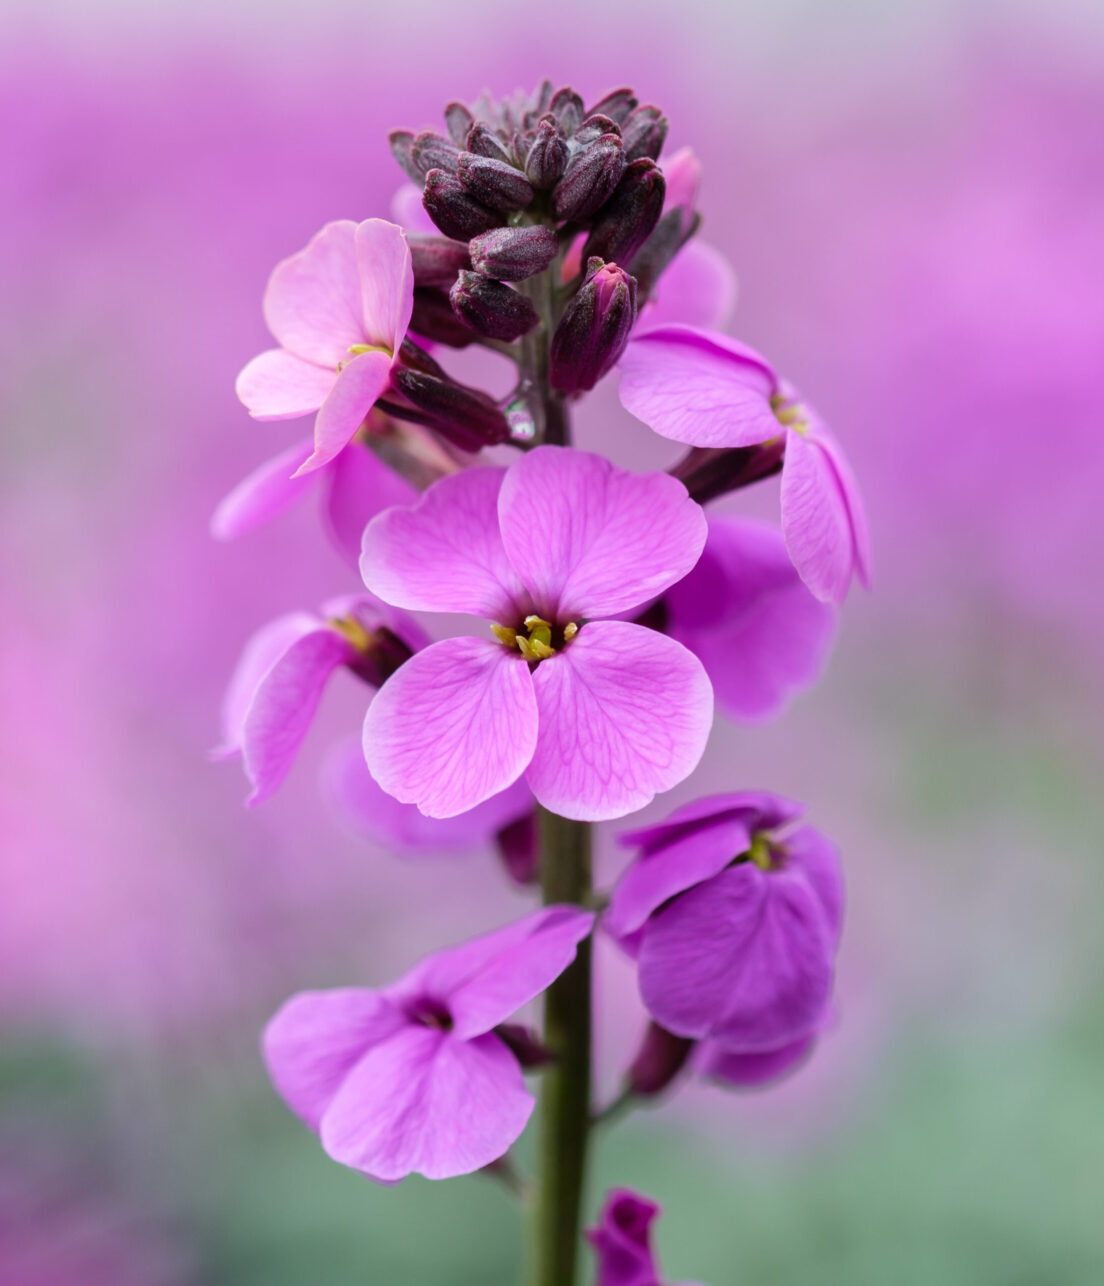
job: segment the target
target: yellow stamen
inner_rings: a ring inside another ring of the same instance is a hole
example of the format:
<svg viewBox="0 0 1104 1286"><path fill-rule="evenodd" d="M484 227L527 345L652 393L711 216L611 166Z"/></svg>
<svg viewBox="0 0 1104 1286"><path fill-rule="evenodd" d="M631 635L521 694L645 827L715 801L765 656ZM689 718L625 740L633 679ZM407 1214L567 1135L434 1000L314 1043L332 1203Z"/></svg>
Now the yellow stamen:
<svg viewBox="0 0 1104 1286"><path fill-rule="evenodd" d="M570 641L575 637L578 632L578 625L574 622L569 622L564 628L563 633L565 643Z"/></svg>
<svg viewBox="0 0 1104 1286"><path fill-rule="evenodd" d="M790 400L780 393L776 393L771 396L770 405L775 417L783 426L803 435L807 432L809 427L808 412L802 403Z"/></svg>
<svg viewBox="0 0 1104 1286"><path fill-rule="evenodd" d="M366 655L375 641L372 633L367 630L353 615L339 618L331 618L327 624L339 633L358 651Z"/></svg>
<svg viewBox="0 0 1104 1286"><path fill-rule="evenodd" d="M516 647L527 661L536 662L555 656L558 649L552 645L553 624L535 614L531 614L524 619L525 632L493 622L490 627L495 637L508 648ZM579 627L574 621L564 627L562 633L564 645L576 636Z"/></svg>
<svg viewBox="0 0 1104 1286"><path fill-rule="evenodd" d="M750 861L761 870L769 871L773 868L772 847L768 838L764 832L757 832L752 838L748 854Z"/></svg>
<svg viewBox="0 0 1104 1286"><path fill-rule="evenodd" d="M513 648L517 640L517 631L509 627L501 625L493 622L490 627L492 632L499 641L509 648Z"/></svg>

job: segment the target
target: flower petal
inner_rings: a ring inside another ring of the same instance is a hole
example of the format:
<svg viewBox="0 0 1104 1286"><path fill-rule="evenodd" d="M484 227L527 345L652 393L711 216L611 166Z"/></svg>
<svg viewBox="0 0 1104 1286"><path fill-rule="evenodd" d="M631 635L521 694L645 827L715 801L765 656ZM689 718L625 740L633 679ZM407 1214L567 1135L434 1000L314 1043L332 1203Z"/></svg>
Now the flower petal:
<svg viewBox="0 0 1104 1286"><path fill-rule="evenodd" d="M390 510L374 519L365 530L361 569L365 583L384 600L412 610L464 612L505 623L519 624L525 591L507 556L500 533L497 505L505 469L474 468L444 477L433 484L413 507Z"/></svg>
<svg viewBox="0 0 1104 1286"><path fill-rule="evenodd" d="M795 1071L807 1061L818 1039L819 1031L814 1031L776 1049L750 1053L730 1052L714 1041L705 1042L700 1048L698 1071L703 1076L727 1086L738 1088L753 1088L775 1083Z"/></svg>
<svg viewBox="0 0 1104 1286"><path fill-rule="evenodd" d="M219 503L211 519L211 533L218 540L231 540L265 524L293 505L314 483L310 476L296 477L292 476L312 452L313 444L309 441L298 443L265 462L247 476Z"/></svg>
<svg viewBox="0 0 1104 1286"><path fill-rule="evenodd" d="M435 1180L474 1172L502 1157L523 1131L535 1105L515 1058L495 1035L485 1035L466 1042L435 1028L412 1026L369 1050L344 1082L322 1120L320 1138L330 1157L384 1182L395 1182L414 1172Z"/></svg>
<svg viewBox="0 0 1104 1286"><path fill-rule="evenodd" d="M684 647L665 636L628 622L600 621L587 624L561 653L539 664L532 678L541 717L539 739L526 777L538 800L551 811L580 820L601 820L622 816L647 804L657 792L672 788L695 768L704 749L712 721L712 693L703 667Z"/></svg>
<svg viewBox="0 0 1104 1286"><path fill-rule="evenodd" d="M327 489L323 510L324 520L334 544L354 568L358 566L365 527L375 515L394 505L414 504L418 494L413 486L383 462L369 447L358 440L339 453L326 473Z"/></svg>
<svg viewBox="0 0 1104 1286"><path fill-rule="evenodd" d="M813 594L820 600L839 606L845 600L855 568L855 548L848 501L824 438L790 430L787 434L781 484L781 513L786 546L796 569Z"/></svg>
<svg viewBox="0 0 1104 1286"><path fill-rule="evenodd" d="M497 503L502 539L511 563L530 592L538 613L565 624L570 619L612 616L644 603L684 576L693 567L703 547L707 528L703 512L677 480L662 473L636 474L617 468L602 456L567 448L543 445L523 457L508 469Z"/></svg>
<svg viewBox="0 0 1104 1286"><path fill-rule="evenodd" d="M664 271L634 330L634 337L662 326L680 324L706 328L719 328L728 324L736 304L737 280L731 264L719 250L695 237L688 241Z"/></svg>
<svg viewBox="0 0 1104 1286"><path fill-rule="evenodd" d="M319 411L315 421L313 454L299 469L298 474L312 471L327 463L348 445L376 401L389 386L392 358L388 353L376 351L357 355L347 362L338 375L331 391Z"/></svg>
<svg viewBox="0 0 1104 1286"><path fill-rule="evenodd" d="M759 791L743 791L719 794L703 797L681 806L661 821L620 833L617 841L624 846L641 848L647 853L651 853L698 827L726 815L739 814L751 831L772 830L801 817L805 810L800 803L771 793Z"/></svg>
<svg viewBox="0 0 1104 1286"><path fill-rule="evenodd" d="M264 316L273 335L288 352L335 372L338 363L348 358L350 347L365 341L360 275L356 249L356 224L348 219L327 223L304 249L282 261L271 273L264 300Z"/></svg>
<svg viewBox="0 0 1104 1286"><path fill-rule="evenodd" d="M782 430L769 404L778 381L770 365L755 351L719 333L670 324L633 337L621 359L619 395L624 408L658 433L679 442L706 447L754 446L778 436Z"/></svg>
<svg viewBox="0 0 1104 1286"><path fill-rule="evenodd" d="M239 374L235 386L236 394L253 417L262 420L295 418L317 411L329 395L336 378L336 369L312 363L282 349L266 350L250 361Z"/></svg>
<svg viewBox="0 0 1104 1286"><path fill-rule="evenodd" d="M381 218L362 221L356 228L355 241L362 296L364 334L366 342L385 346L392 354L396 354L409 326L413 303L414 278L409 247L403 229Z"/></svg>
<svg viewBox="0 0 1104 1286"><path fill-rule="evenodd" d="M488 640L463 637L436 643L403 664L375 695L364 724L364 751L370 772L383 789L402 802L415 804L429 817L452 817L473 807L514 783L530 762L537 740L537 706L529 670L521 657Z"/></svg>
<svg viewBox="0 0 1104 1286"><path fill-rule="evenodd" d="M842 926L844 906L844 882L839 849L827 836L813 827L804 826L785 837L783 842L788 868L801 874L819 899L825 914L833 943L838 944Z"/></svg>
<svg viewBox="0 0 1104 1286"><path fill-rule="evenodd" d="M437 236L441 235L439 230L425 209L422 198L422 190L410 181L396 189L390 203L390 211L395 222L403 227L406 231Z"/></svg>
<svg viewBox="0 0 1104 1286"><path fill-rule="evenodd" d="M659 1286L660 1271L650 1246L650 1227L661 1210L657 1204L627 1189L616 1189L609 1193L600 1214L598 1225L586 1230L585 1235L594 1249L597 1263L596 1286Z"/></svg>
<svg viewBox="0 0 1104 1286"><path fill-rule="evenodd" d="M266 1026L262 1042L264 1059L274 1086L290 1107L316 1133L322 1117L349 1072L370 1047L398 1032L406 1023L405 1016L377 991L348 988L300 993L288 1000Z"/></svg>

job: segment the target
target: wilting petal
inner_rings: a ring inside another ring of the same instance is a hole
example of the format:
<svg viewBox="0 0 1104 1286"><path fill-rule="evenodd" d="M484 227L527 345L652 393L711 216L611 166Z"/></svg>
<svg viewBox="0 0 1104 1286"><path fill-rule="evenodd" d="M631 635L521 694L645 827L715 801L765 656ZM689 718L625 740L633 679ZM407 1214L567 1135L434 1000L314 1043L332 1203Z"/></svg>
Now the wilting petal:
<svg viewBox="0 0 1104 1286"><path fill-rule="evenodd" d="M335 371L339 362L348 359L350 347L365 341L359 267L356 252L356 224L348 219L327 223L303 250L282 261L271 274L264 298L264 315L270 330L284 348L299 357Z"/></svg>
<svg viewBox="0 0 1104 1286"><path fill-rule="evenodd" d="M695 563L705 542L706 524L703 512L678 481L662 473L636 474L617 468L602 456L561 447L543 446L525 455L508 470L497 502L503 542L511 562L532 596L539 614L558 621L615 615L644 603L684 576Z"/></svg>
<svg viewBox="0 0 1104 1286"><path fill-rule="evenodd" d="M834 945L822 904L803 878L784 869L765 873L749 862L735 866L682 895L652 917L644 931L638 959L641 995L652 1017L676 1034L697 1039L713 1037L731 1049L752 1053L774 1049L808 1033L821 1019L831 991Z"/></svg>
<svg viewBox="0 0 1104 1286"><path fill-rule="evenodd" d="M369 772L359 738L338 745L327 758L323 770L323 790L338 813L351 828L379 847L398 851L403 856L467 852L491 843L499 830L532 810L535 802L523 779L468 811L446 819L428 818L412 804L401 803L379 787Z"/></svg>
<svg viewBox="0 0 1104 1286"><path fill-rule="evenodd" d="M561 653L541 663L532 676L540 717L540 732L527 779L539 801L551 811L579 820L601 820L622 816L644 806L659 792L669 789L689 775L702 755L712 722L712 693L702 665L681 645L661 634L624 621L589 622Z"/></svg>
<svg viewBox="0 0 1104 1286"><path fill-rule="evenodd" d="M452 1034L429 1027L412 1026L371 1049L348 1075L322 1120L320 1134L324 1149L334 1159L382 1181L393 1182L415 1172L436 1180L474 1172L503 1156L524 1130L535 1102L525 1088L519 1063L495 1035L485 1035L468 1042L455 1039Z"/></svg>
<svg viewBox="0 0 1104 1286"><path fill-rule="evenodd" d="M336 368L317 365L282 349L273 349L262 353L248 363L238 376L235 387L236 393L251 415L260 420L295 418L317 411L332 390L337 375Z"/></svg>
<svg viewBox="0 0 1104 1286"><path fill-rule="evenodd" d="M717 249L695 237L681 249L659 279L652 296L642 313L634 333L634 339L649 330L673 324L682 324L713 330L727 325L735 308L737 293L737 282L734 270L726 257Z"/></svg>
<svg viewBox="0 0 1104 1286"><path fill-rule="evenodd" d="M413 486L388 466L367 446L356 441L338 455L326 472L327 490L323 512L325 521L334 544L354 568L358 566L365 526L376 514L394 505L414 504L418 494Z"/></svg>
<svg viewBox="0 0 1104 1286"><path fill-rule="evenodd" d="M629 1190L619 1189L609 1193L600 1215L598 1225L585 1231L594 1250L597 1262L596 1286L660 1286L659 1269L650 1247L650 1227L660 1212L657 1204Z"/></svg>
<svg viewBox="0 0 1104 1286"><path fill-rule="evenodd" d="M365 531L361 570L366 584L384 600L412 610L465 612L509 624L517 624L525 591L506 554L499 528L497 501L506 470L474 467L445 477L434 483L413 507L390 510L374 519Z"/></svg>
<svg viewBox="0 0 1104 1286"><path fill-rule="evenodd" d="M621 359L619 395L624 408L661 435L691 445L707 447L752 446L772 439L783 431L769 404L778 382L770 365L755 351L719 333L702 331L684 326L664 326L632 338Z"/></svg>
<svg viewBox="0 0 1104 1286"><path fill-rule="evenodd" d="M355 239L362 293L365 342L386 346L392 354L396 353L407 331L412 310L414 284L410 250L403 230L395 224L379 219L368 219L357 226Z"/></svg>
<svg viewBox="0 0 1104 1286"><path fill-rule="evenodd" d="M718 703L732 716L749 722L777 715L790 695L811 685L822 673L835 633L835 611L815 599L798 576L779 532L766 524L743 519L713 519L704 553L695 568L667 593L668 632L700 657L709 675Z"/></svg>
<svg viewBox="0 0 1104 1286"><path fill-rule="evenodd" d="M211 533L218 540L233 539L263 525L293 505L314 483L310 476L296 477L292 476L313 451L313 442L299 443L265 462L240 482L218 505L211 519Z"/></svg>
<svg viewBox="0 0 1104 1286"><path fill-rule="evenodd" d="M494 642L465 637L438 642L406 661L378 692L368 711L364 727L364 750L369 769L382 788L402 802L415 804L429 817L450 817L474 807L512 784L530 763L537 740L537 706L530 672L522 658Z"/></svg>
<svg viewBox="0 0 1104 1286"><path fill-rule="evenodd" d="M371 990L347 988L298 994L287 1001L266 1026L263 1038L263 1054L272 1083L291 1109L315 1131L345 1077L369 1048L393 1035L406 1024L406 1017L379 993Z"/></svg>
<svg viewBox="0 0 1104 1286"><path fill-rule="evenodd" d="M255 806L271 795L284 780L315 715L325 686L336 667L356 659L355 649L343 636L324 623L316 622L316 628L299 638L280 656L261 680L244 720L242 746L245 770L254 788L247 802Z"/></svg>
<svg viewBox="0 0 1104 1286"><path fill-rule="evenodd" d="M376 351L354 356L341 370L329 395L319 411L315 421L313 454L299 469L300 474L314 470L326 464L347 446L376 401L388 387L392 360L389 353Z"/></svg>
<svg viewBox="0 0 1104 1286"><path fill-rule="evenodd" d="M715 1042L705 1042L701 1047L697 1069L701 1075L726 1085L739 1088L753 1088L775 1082L801 1067L808 1058L818 1038L819 1032L815 1031L774 1050L750 1053L729 1052Z"/></svg>

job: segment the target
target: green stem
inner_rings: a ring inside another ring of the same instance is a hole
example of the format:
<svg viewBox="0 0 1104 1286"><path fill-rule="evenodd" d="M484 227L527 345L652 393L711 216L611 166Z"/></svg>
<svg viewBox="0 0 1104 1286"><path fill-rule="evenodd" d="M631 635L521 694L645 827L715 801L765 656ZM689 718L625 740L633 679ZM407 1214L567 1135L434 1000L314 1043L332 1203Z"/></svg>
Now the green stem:
<svg viewBox="0 0 1104 1286"><path fill-rule="evenodd" d="M544 1040L554 1059L541 1078L538 1113L538 1157L528 1280L531 1286L575 1286L590 1120L592 948L589 939L581 944L575 961L545 992ZM591 840L589 824L565 819L540 808L539 813L541 889L544 904L561 903L584 904L591 891Z"/></svg>

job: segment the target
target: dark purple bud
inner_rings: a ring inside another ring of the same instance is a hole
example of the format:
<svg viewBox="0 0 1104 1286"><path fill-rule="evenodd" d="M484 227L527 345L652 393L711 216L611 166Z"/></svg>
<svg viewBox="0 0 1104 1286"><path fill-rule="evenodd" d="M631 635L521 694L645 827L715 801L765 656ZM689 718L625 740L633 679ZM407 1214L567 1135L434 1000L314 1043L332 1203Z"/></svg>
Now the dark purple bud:
<svg viewBox="0 0 1104 1286"><path fill-rule="evenodd" d="M494 1028L494 1032L514 1055L523 1069L537 1068L546 1065L553 1060L551 1053L542 1043L536 1032L522 1024L504 1023Z"/></svg>
<svg viewBox="0 0 1104 1286"><path fill-rule="evenodd" d="M627 265L637 279L641 302L647 299L660 276L683 245L697 230L701 220L695 213L688 219L685 207L677 207L663 214L651 235Z"/></svg>
<svg viewBox="0 0 1104 1286"><path fill-rule="evenodd" d="M451 139L459 147L463 147L474 122L474 116L467 106L459 102L451 102L446 106L444 117Z"/></svg>
<svg viewBox="0 0 1104 1286"><path fill-rule="evenodd" d="M456 175L460 153L459 147L450 140L439 134L431 131L425 131L415 136L412 150L414 162L425 176L433 169L440 169Z"/></svg>
<svg viewBox="0 0 1104 1286"><path fill-rule="evenodd" d="M524 209L533 200L534 190L523 174L507 162L466 152L460 155L458 174L460 181L468 192L483 204L501 212L508 213Z"/></svg>
<svg viewBox="0 0 1104 1286"><path fill-rule="evenodd" d="M693 499L702 504L776 474L781 470L784 456L785 434L776 439L760 445L734 448L691 448L670 472L682 481Z"/></svg>
<svg viewBox="0 0 1104 1286"><path fill-rule="evenodd" d="M441 378L415 370L403 368L392 372L392 386L414 407L414 415L385 401L384 408L386 412L427 425L462 449L472 451L507 440L509 428L505 417L491 398L478 390L469 388L446 378Z"/></svg>
<svg viewBox="0 0 1104 1286"><path fill-rule="evenodd" d="M584 263L594 255L608 262L628 263L652 233L662 215L666 186L662 173L653 161L643 157L628 165L614 194L598 212L582 252Z"/></svg>
<svg viewBox="0 0 1104 1286"><path fill-rule="evenodd" d="M585 219L597 211L614 191L622 175L624 164L621 140L617 135L608 134L600 137L588 146L576 152L552 194L553 213L558 220Z"/></svg>
<svg viewBox="0 0 1104 1286"><path fill-rule="evenodd" d="M413 309L410 326L412 331L423 338L455 348L464 348L475 342L478 337L473 330L457 317L445 291L431 287L416 287L414 291Z"/></svg>
<svg viewBox="0 0 1104 1286"><path fill-rule="evenodd" d="M657 161L668 131L668 121L659 108L651 105L643 105L633 110L623 123L622 135L626 160L631 162L644 156Z"/></svg>
<svg viewBox="0 0 1104 1286"><path fill-rule="evenodd" d="M593 259L588 262L586 277L561 319L552 340L550 379L553 388L566 393L577 393L591 389L615 364L623 352L636 318L636 281L618 266Z"/></svg>
<svg viewBox="0 0 1104 1286"><path fill-rule="evenodd" d="M533 95L531 111L536 119L548 112L555 90L553 82L546 77Z"/></svg>
<svg viewBox="0 0 1104 1286"><path fill-rule="evenodd" d="M635 1094L642 1097L653 1096L668 1088L683 1068L694 1046L694 1041L674 1035L653 1021L649 1025L639 1050L627 1074L627 1087Z"/></svg>
<svg viewBox="0 0 1104 1286"><path fill-rule="evenodd" d="M535 189L551 190L563 175L568 162L569 148L562 131L554 118L548 116L539 121L525 164L525 174Z"/></svg>
<svg viewBox="0 0 1104 1286"><path fill-rule="evenodd" d="M370 631L369 641L358 648L356 657L348 663L348 668L370 685L379 688L406 661L412 657L413 651L399 636L384 625Z"/></svg>
<svg viewBox="0 0 1104 1286"><path fill-rule="evenodd" d="M455 279L458 272L471 266L468 247L465 243L447 238L421 234L407 233L407 239L411 254L415 286L436 286L448 288Z"/></svg>
<svg viewBox="0 0 1104 1286"><path fill-rule="evenodd" d="M441 169L430 170L426 178L423 199L424 207L436 225L447 237L465 241L502 223L501 216L478 201L462 186L458 179Z"/></svg>
<svg viewBox="0 0 1104 1286"><path fill-rule="evenodd" d="M389 136L389 142L393 156L410 179L422 187L424 179L424 173L416 163L413 154L414 136L412 132L403 130L395 130Z"/></svg>
<svg viewBox="0 0 1104 1286"><path fill-rule="evenodd" d="M588 110L587 116L605 115L620 125L637 105L638 101L630 88L624 87L610 91Z"/></svg>
<svg viewBox="0 0 1104 1286"><path fill-rule="evenodd" d="M510 152L498 135L485 124L481 122L474 124L466 137L466 148L477 155L497 160L509 164L511 160Z"/></svg>
<svg viewBox="0 0 1104 1286"><path fill-rule="evenodd" d="M442 378L447 378L446 372L430 354L408 337L404 337L401 343L399 352L402 367L413 369Z"/></svg>
<svg viewBox="0 0 1104 1286"><path fill-rule="evenodd" d="M581 147L587 146L605 134L621 135L620 127L610 118L602 115L590 115L575 133L573 141L576 146Z"/></svg>
<svg viewBox="0 0 1104 1286"><path fill-rule="evenodd" d="M521 817L503 827L494 838L503 864L511 878L519 885L526 886L535 882L538 874L539 859L538 842L535 813L531 809Z"/></svg>
<svg viewBox="0 0 1104 1286"><path fill-rule="evenodd" d="M456 315L479 333L487 337L508 342L518 339L536 326L539 319L533 304L528 298L505 284L473 271L465 271L460 273L448 296Z"/></svg>
<svg viewBox="0 0 1104 1286"><path fill-rule="evenodd" d="M471 265L477 272L501 281L516 281L528 278L541 272L549 266L558 252L559 241L553 229L539 225L494 229L473 239L466 249L470 250Z"/></svg>
<svg viewBox="0 0 1104 1286"><path fill-rule="evenodd" d="M554 93L548 105L548 111L554 116L566 135L570 137L580 126L584 117L583 100L577 92L568 87L562 87Z"/></svg>

